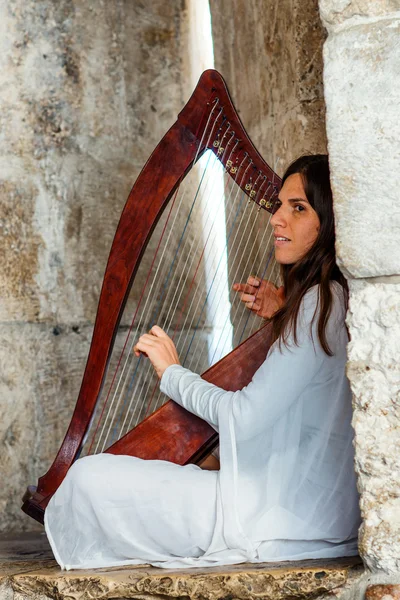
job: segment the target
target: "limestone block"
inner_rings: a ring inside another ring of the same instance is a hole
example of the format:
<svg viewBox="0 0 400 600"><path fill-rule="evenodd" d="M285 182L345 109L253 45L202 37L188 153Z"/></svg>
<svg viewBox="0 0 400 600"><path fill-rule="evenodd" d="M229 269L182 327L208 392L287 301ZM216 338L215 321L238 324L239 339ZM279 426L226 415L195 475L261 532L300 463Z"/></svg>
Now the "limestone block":
<svg viewBox="0 0 400 600"><path fill-rule="evenodd" d="M73 325L94 319L100 285L112 239L126 198L139 170L182 107L180 70L172 67L180 62L180 0L166 3L160 0L145 4L136 2L96 3L61 1L56 3L15 0L11 2L0 1L0 172L0 243L2 299L0 303L0 320L58 321Z"/></svg>
<svg viewBox="0 0 400 600"><path fill-rule="evenodd" d="M330 30L344 26L351 26L369 19L397 17L400 10L400 0L381 0L378 2L375 0L319 0L320 15L325 26Z"/></svg>
<svg viewBox="0 0 400 600"><path fill-rule="evenodd" d="M382 20L376 22L347 29L329 36L324 49L324 78L327 109L327 125L335 215L337 224L337 253L340 266L350 276L356 278L396 274L400 273L400 205L398 199L398 178L400 122L398 118L398 99L400 92L399 64L400 50L398 42L400 31L400 20Z"/></svg>
<svg viewBox="0 0 400 600"><path fill-rule="evenodd" d="M215 600L228 597L233 600L288 600L294 598L307 600L316 599L323 600L334 597L354 586L361 577L363 570L357 558L295 562L287 563L246 564L200 569L161 569L143 565L135 567L108 568L85 571L61 571L53 561L43 562L31 560L31 568L27 570L25 564L18 572L18 564L12 562L13 556L9 556L10 565L13 571L9 578L9 582L15 594L22 594L12 600L32 598L39 600L46 600L52 598L59 600L85 600L89 598L94 600L121 599L135 598L139 600L152 600L172 598L179 600Z"/></svg>
<svg viewBox="0 0 400 600"><path fill-rule="evenodd" d="M286 2L275 0L251 0L247 3L240 0L210 0L212 20L215 64L226 80L237 108L251 138L267 162L281 174L289 163L300 155L309 152L326 152L325 115L322 84L322 45L326 35L319 18L317 0Z"/></svg>
<svg viewBox="0 0 400 600"><path fill-rule="evenodd" d="M369 568L396 571L400 565L400 494L399 489L400 453L400 284L369 283L350 279L350 308L347 318L351 339L348 348L348 364L347 373L353 393L354 407L353 425L355 430L356 466L364 522L361 529L360 542L360 551Z"/></svg>
<svg viewBox="0 0 400 600"><path fill-rule="evenodd" d="M38 477L44 474L54 458L66 431L78 393L91 335L91 327L75 329L32 324L10 324L0 325L0 363L2 367L0 378L0 402L2 418L0 424L0 438L1 442L0 467L3 482L0 494L0 531L31 529L35 522L20 511L22 497L28 484L36 484Z"/></svg>

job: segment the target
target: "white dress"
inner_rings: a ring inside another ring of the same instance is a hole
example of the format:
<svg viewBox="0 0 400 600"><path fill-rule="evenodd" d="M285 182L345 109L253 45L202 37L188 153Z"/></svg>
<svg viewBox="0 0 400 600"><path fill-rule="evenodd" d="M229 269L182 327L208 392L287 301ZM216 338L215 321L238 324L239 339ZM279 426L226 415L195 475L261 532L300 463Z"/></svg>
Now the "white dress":
<svg viewBox="0 0 400 600"><path fill-rule="evenodd" d="M224 391L178 365L169 366L162 377L161 388L168 396L212 425L220 434L220 471L204 471L193 465L183 467L163 461L144 461L133 457L102 454L81 459L74 464L49 504L45 514L45 528L57 561L64 569L89 568L146 563L162 567L188 567L346 556L357 554L357 535L360 519L354 467L351 395L345 372L347 336L341 286L333 282L334 304L327 325L327 341L335 356L326 356L318 341L318 285L311 288L303 299L298 316L297 347L290 338L289 348L275 344L247 387L235 393Z"/></svg>

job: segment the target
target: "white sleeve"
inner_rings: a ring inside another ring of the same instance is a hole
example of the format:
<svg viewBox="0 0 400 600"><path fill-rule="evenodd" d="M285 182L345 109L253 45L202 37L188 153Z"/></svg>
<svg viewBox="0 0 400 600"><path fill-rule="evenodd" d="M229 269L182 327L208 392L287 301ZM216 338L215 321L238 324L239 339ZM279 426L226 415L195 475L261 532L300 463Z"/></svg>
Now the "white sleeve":
<svg viewBox="0 0 400 600"><path fill-rule="evenodd" d="M324 360L329 358L324 352L319 343L317 333L318 313L311 325L318 298L318 285L308 291L304 297L299 311L297 325L297 346L290 335L287 348L283 343L280 351L276 342L267 358L257 371L249 385L237 392L228 392L201 379L201 377L178 365L172 365L165 372L161 380L161 389L171 398L189 411L199 416L218 430L218 411L221 404L234 396L232 403L235 428L242 439L256 435L273 425L290 407L299 397L320 369Z"/></svg>
<svg viewBox="0 0 400 600"><path fill-rule="evenodd" d="M198 416L207 422L218 431L218 408L221 401L234 394L233 392L228 392L216 386L205 381L198 375L179 365L172 365L165 370L161 380L160 387L162 392L192 413Z"/></svg>

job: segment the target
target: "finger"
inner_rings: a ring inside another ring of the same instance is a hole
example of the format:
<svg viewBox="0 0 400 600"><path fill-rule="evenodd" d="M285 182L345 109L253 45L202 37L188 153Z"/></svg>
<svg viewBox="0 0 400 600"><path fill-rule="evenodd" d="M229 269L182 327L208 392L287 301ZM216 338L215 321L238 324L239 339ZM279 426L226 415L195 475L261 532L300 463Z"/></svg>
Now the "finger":
<svg viewBox="0 0 400 600"><path fill-rule="evenodd" d="M144 354L146 357L147 355L141 348L140 346L140 349L138 344L132 349L134 350L134 354L138 357L142 354Z"/></svg>
<svg viewBox="0 0 400 600"><path fill-rule="evenodd" d="M255 310L255 307L254 302L247 302L246 301L245 306L251 310Z"/></svg>
<svg viewBox="0 0 400 600"><path fill-rule="evenodd" d="M260 283L260 279L254 276L249 276L247 280L247 283L254 287L259 287Z"/></svg>
<svg viewBox="0 0 400 600"><path fill-rule="evenodd" d="M144 343L148 345L154 345L158 343L156 336L153 335L149 333L150 334L143 334L139 339L138 343Z"/></svg>
<svg viewBox="0 0 400 600"><path fill-rule="evenodd" d="M150 333L153 335L160 338L167 338L169 337L162 328L157 325L155 325L151 328Z"/></svg>
<svg viewBox="0 0 400 600"><path fill-rule="evenodd" d="M153 350L162 347L159 340L153 336L148 334L143 335L138 341L135 346L136 350L140 352L146 352L147 354Z"/></svg>
<svg viewBox="0 0 400 600"><path fill-rule="evenodd" d="M244 291L245 284L239 283L234 283L233 286L232 285L234 291Z"/></svg>
<svg viewBox="0 0 400 600"><path fill-rule="evenodd" d="M253 293L258 290L253 289L258 286L254 286L247 284L249 283L243 284L245 283L234 283L233 286L234 291L239 291L249 293Z"/></svg>
<svg viewBox="0 0 400 600"><path fill-rule="evenodd" d="M255 299L255 297L254 295L246 294L242 294L241 296L241 300L244 302L250 303L254 303Z"/></svg>

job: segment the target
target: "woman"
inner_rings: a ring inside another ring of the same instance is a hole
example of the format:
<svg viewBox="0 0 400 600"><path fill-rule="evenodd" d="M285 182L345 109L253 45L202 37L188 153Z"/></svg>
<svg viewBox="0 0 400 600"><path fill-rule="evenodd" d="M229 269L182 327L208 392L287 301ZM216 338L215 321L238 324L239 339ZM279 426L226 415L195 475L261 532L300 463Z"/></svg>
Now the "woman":
<svg viewBox="0 0 400 600"><path fill-rule="evenodd" d="M181 467L164 461L143 461L129 456L96 455L76 461L45 512L46 531L58 562L64 568L85 568L144 563L165 567L200 566L356 555L359 511L353 461L351 418L351 395L345 373L347 334L344 321L347 302L347 285L335 262L333 209L327 156L319 155L299 158L287 170L271 222L274 229L276 259L281 265L283 290L256 279L235 286L247 306L262 316L271 317L275 341L266 359L248 386L236 393L221 390L180 366L173 341L157 326L137 342L134 352L147 354L161 380L161 389L178 403L205 420L220 432L221 470L203 470L193 465Z"/></svg>

